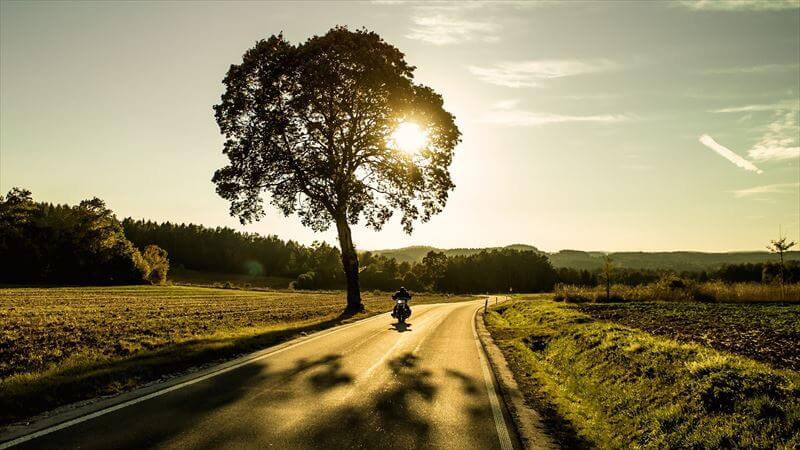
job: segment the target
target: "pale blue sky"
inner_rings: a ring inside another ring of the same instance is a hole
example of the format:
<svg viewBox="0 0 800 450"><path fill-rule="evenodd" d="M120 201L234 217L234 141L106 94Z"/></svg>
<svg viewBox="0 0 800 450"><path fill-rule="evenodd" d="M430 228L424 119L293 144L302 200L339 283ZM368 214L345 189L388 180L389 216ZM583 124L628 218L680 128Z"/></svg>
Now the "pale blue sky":
<svg viewBox="0 0 800 450"><path fill-rule="evenodd" d="M339 24L372 29L403 51L417 70L417 80L440 91L464 134L451 169L457 187L444 211L408 237L395 221L378 233L361 228L353 230L357 246L363 249L428 244L446 248L530 243L546 250L758 250L782 228L791 239L800 239L800 3L793 1L684 2L411 3L407 2L201 3L2 2L0 24L0 191L24 185L40 200L72 203L95 195L105 199L119 216L227 226L309 242L317 238L335 242L334 232L317 234L273 210L260 222L243 228L228 213L228 204L216 195L210 177L225 161L211 107L219 101L224 73L257 40L281 31L295 43Z"/></svg>

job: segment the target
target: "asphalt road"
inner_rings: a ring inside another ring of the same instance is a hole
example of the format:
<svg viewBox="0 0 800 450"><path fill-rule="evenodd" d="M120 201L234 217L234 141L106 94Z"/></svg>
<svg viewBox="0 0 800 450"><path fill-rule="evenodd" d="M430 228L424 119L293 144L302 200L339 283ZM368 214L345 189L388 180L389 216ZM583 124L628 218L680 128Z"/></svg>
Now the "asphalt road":
<svg viewBox="0 0 800 450"><path fill-rule="evenodd" d="M78 448L93 449L190 448L194 449L229 448L393 448L506 449L519 447L510 422L494 390L492 378L474 331L473 316L484 301L416 306L405 330L386 314L327 331L287 346L242 366L52 432L20 444L14 448Z"/></svg>

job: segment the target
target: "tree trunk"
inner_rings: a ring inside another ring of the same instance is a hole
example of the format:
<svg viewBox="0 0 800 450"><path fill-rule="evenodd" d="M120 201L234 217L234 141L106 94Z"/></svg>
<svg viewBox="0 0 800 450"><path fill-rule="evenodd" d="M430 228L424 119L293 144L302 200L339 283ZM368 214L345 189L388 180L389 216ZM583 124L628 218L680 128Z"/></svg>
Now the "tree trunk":
<svg viewBox="0 0 800 450"><path fill-rule="evenodd" d="M358 258L352 241L351 232L349 225L344 217L336 218L336 223L339 239L343 267L346 279L347 293L347 304L345 312L350 313L360 312L364 310L360 295Z"/></svg>

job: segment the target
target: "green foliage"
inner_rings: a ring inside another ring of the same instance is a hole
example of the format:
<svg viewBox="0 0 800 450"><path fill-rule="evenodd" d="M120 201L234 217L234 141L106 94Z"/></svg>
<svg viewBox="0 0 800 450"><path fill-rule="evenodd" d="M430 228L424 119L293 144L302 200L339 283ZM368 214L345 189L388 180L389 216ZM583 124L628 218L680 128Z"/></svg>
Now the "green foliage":
<svg viewBox="0 0 800 450"><path fill-rule="evenodd" d="M297 214L304 225L320 232L336 225L348 292L348 310L361 310L358 259L349 227L362 221L377 231L398 211L404 230L410 234L416 221L426 221L442 210L454 185L450 178L449 168L460 134L452 115L443 108L443 98L427 86L413 83L414 67L407 64L402 53L373 32L336 27L321 36L313 36L304 43L293 45L280 34L258 42L245 53L240 64L232 65L223 81L226 87L220 103L214 107L216 119L225 140L223 152L230 163L214 173L218 194L230 202L230 213L246 224L264 216L262 194L268 193L272 203L286 215ZM392 134L404 121L412 121L427 134L427 142L415 155L408 154L392 145ZM315 270L317 277L326 277Z"/></svg>
<svg viewBox="0 0 800 450"><path fill-rule="evenodd" d="M147 279L150 283L160 285L166 282L169 269L169 259L166 251L156 245L151 245L146 246L142 254L142 258L149 268L149 272Z"/></svg>
<svg viewBox="0 0 800 450"><path fill-rule="evenodd" d="M485 251L487 252L506 249L522 251L531 251L539 253L541 251L534 246L523 244L513 244L503 247L471 248L463 248L441 249L429 246L412 246L395 249L376 250L374 253L389 258L395 259L400 263L419 263L431 252L442 253L446 256L468 256L477 254Z"/></svg>
<svg viewBox="0 0 800 450"><path fill-rule="evenodd" d="M434 290L442 292L483 293L487 292L498 293L506 293L512 290L516 292L543 292L551 290L556 279L555 271L545 256L537 252L505 249L464 256L445 257L444 255L433 252L428 255L422 264L423 281L431 283Z"/></svg>
<svg viewBox="0 0 800 450"><path fill-rule="evenodd" d="M572 425L581 437L597 448L792 448L800 442L800 376L796 372L772 369L760 363L693 344L683 344L611 323L597 321L575 310L573 306L541 301L520 300L494 309L487 318L490 331L506 354L522 386L536 385L547 395L556 411Z"/></svg>
<svg viewBox="0 0 800 450"><path fill-rule="evenodd" d="M316 276L315 272L310 271L300 275L294 283L294 287L297 289L303 289L308 290L316 288L315 280Z"/></svg>
<svg viewBox="0 0 800 450"><path fill-rule="evenodd" d="M312 256L309 248L292 241L284 241L273 235L262 236L254 233L244 233L225 227L210 228L193 224L176 224L168 222L161 223L127 218L122 221L126 237L138 247L143 248L153 243L167 251L173 266L193 270L222 273L295 277L309 269Z"/></svg>
<svg viewBox="0 0 800 450"><path fill-rule="evenodd" d="M1 258L0 280L11 283L122 284L133 284L147 281L150 274L150 267L135 246L125 238L122 227L101 199L84 200L77 206L57 205L34 202L29 191L15 188L11 190L5 198L0 197L0 252Z"/></svg>
<svg viewBox="0 0 800 450"><path fill-rule="evenodd" d="M295 46L279 34L258 42L245 53L240 64L232 65L223 82L227 88L215 110L217 122L226 138L224 151L231 163L214 174L219 194L231 202L231 213L247 223L263 215L261 192L268 191L274 204L286 214L297 213L304 224L316 230L325 230L343 214L349 223L356 223L361 216L368 225L378 229L391 217L393 209L400 210L404 227L410 232L414 220L426 220L441 210L453 185L447 170L460 135L452 115L442 108L442 98L431 89L413 82L414 67L407 64L402 53L372 32L338 27ZM412 120L428 133L428 144L415 156L408 155L391 146L391 134L404 120Z"/></svg>

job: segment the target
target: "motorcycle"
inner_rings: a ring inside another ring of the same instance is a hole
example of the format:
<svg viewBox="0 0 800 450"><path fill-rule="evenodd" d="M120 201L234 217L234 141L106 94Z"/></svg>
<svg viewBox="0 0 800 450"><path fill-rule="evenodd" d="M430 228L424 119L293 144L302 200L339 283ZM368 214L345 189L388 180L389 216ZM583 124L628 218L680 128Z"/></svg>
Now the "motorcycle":
<svg viewBox="0 0 800 450"><path fill-rule="evenodd" d="M411 313L411 309L408 305L408 299L404 298L397 298L396 303L392 316L398 319L398 324L405 324L406 319L410 317Z"/></svg>

